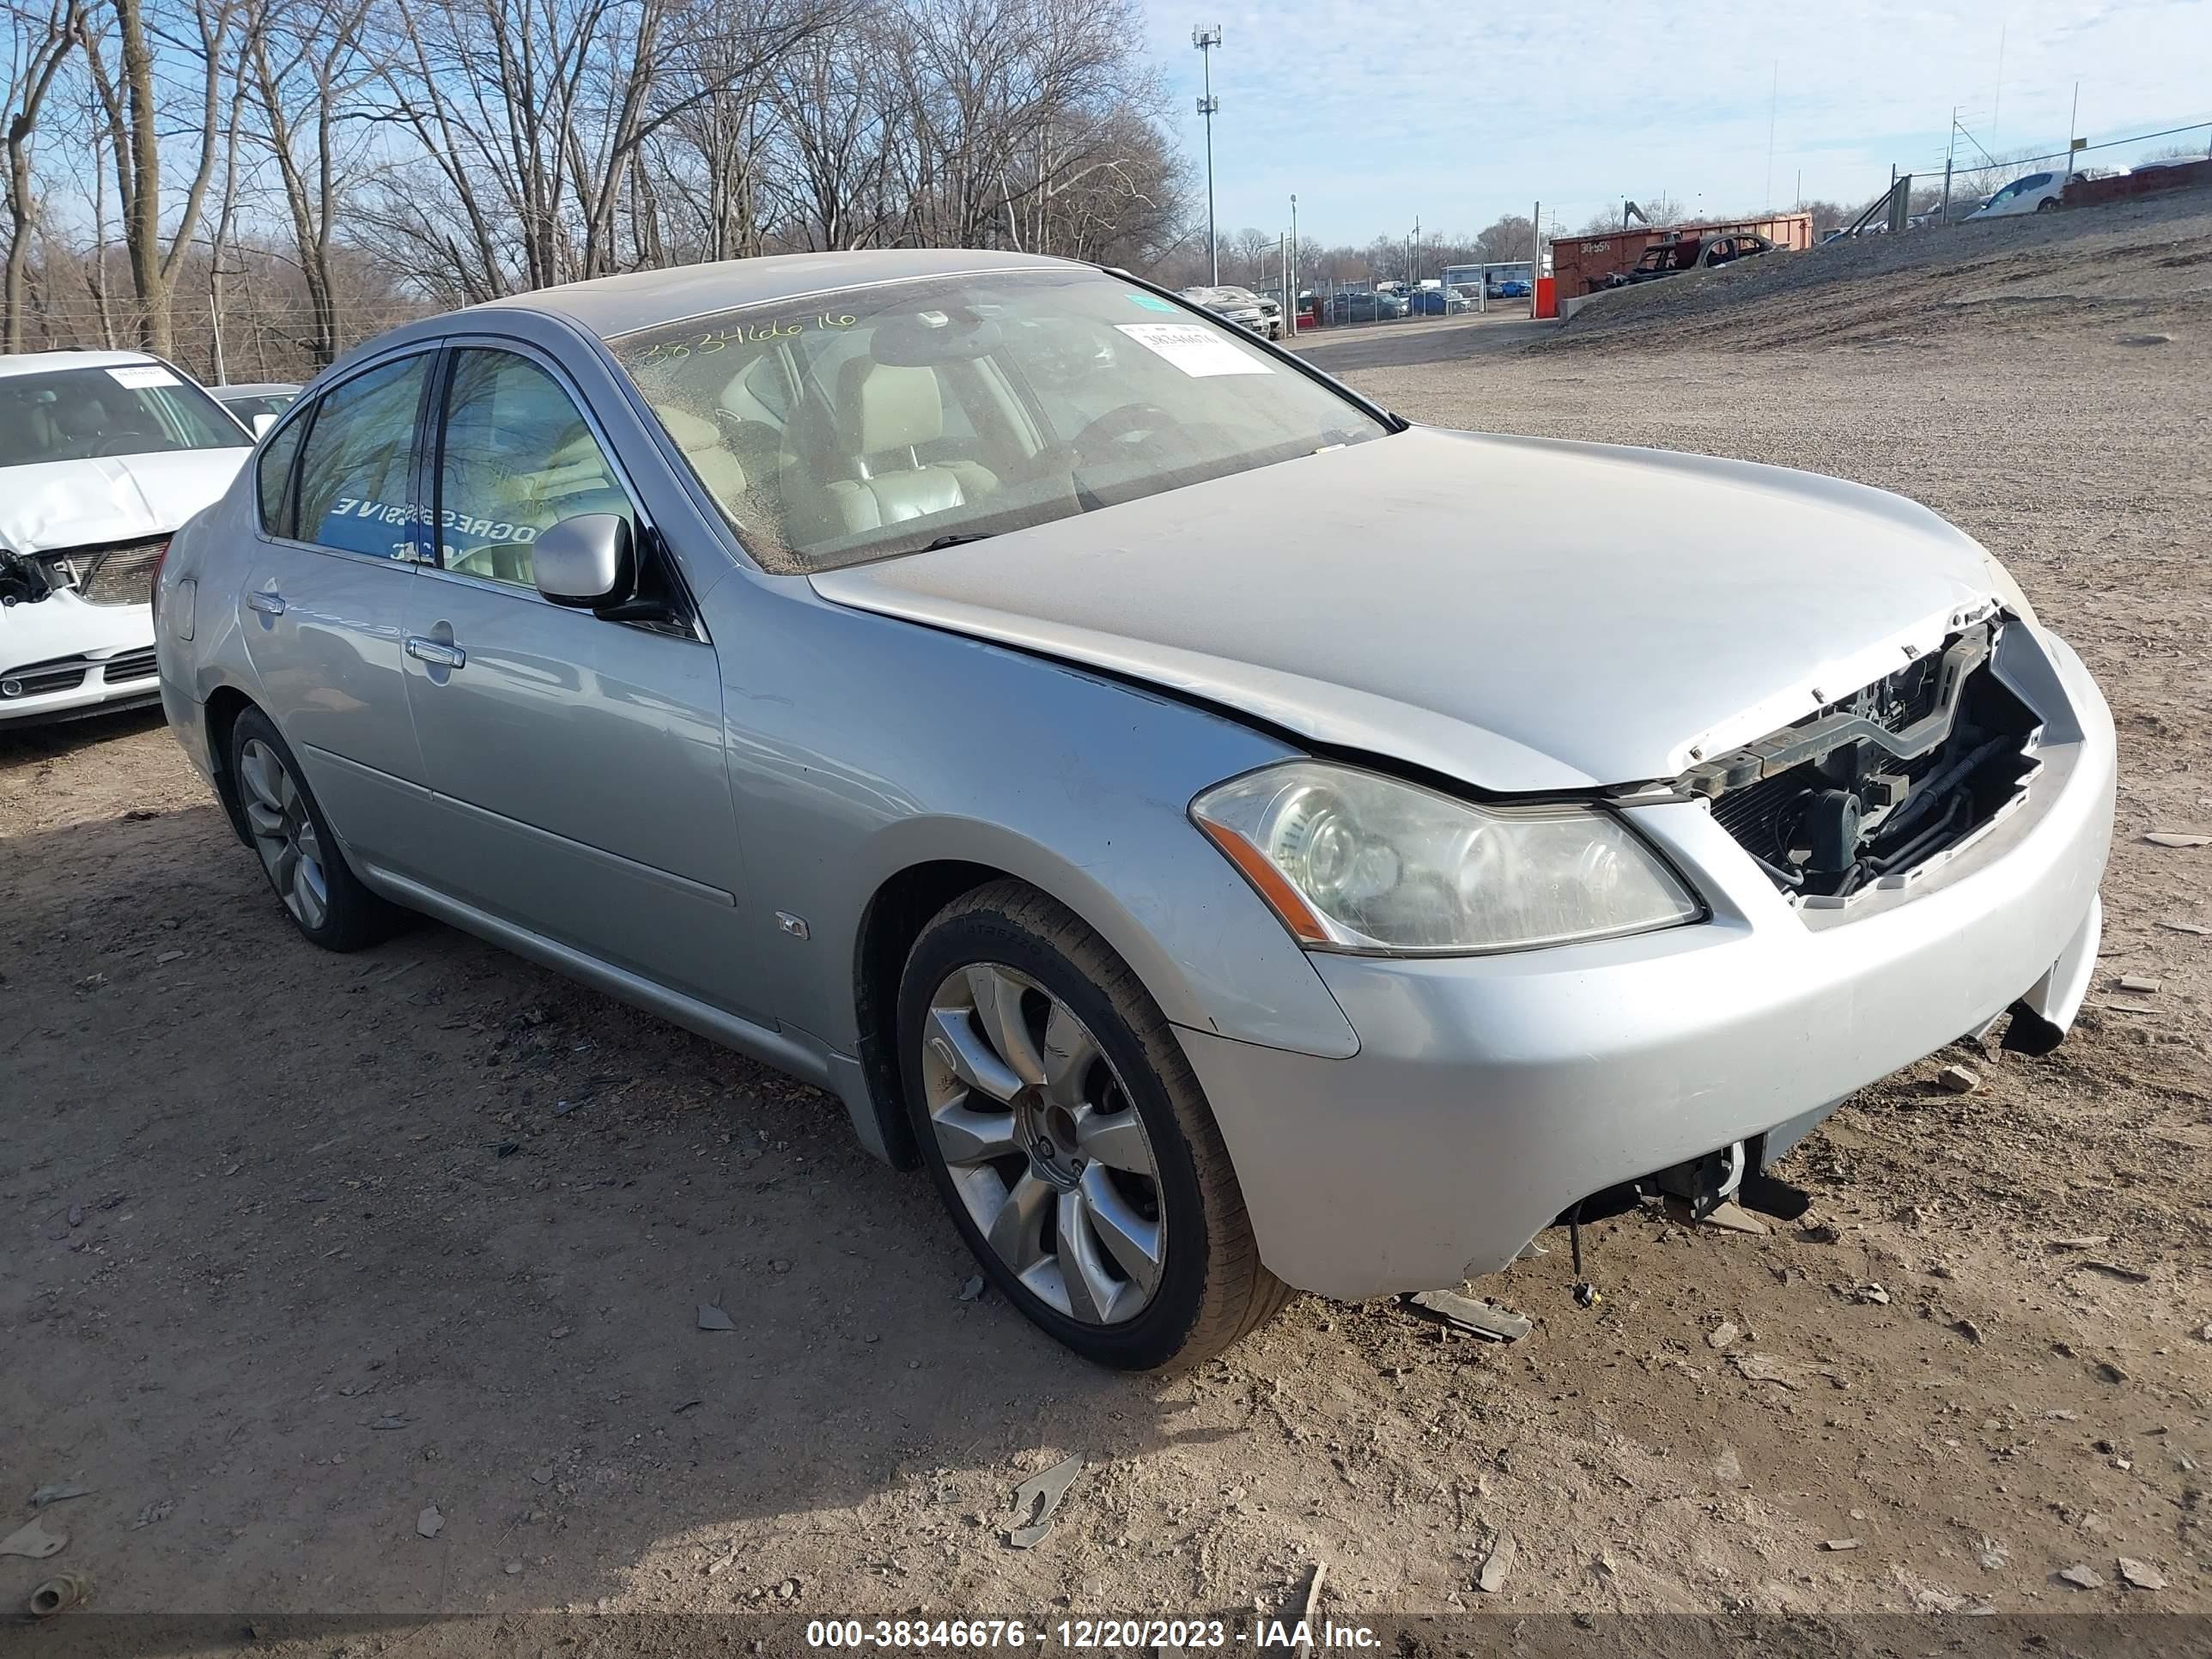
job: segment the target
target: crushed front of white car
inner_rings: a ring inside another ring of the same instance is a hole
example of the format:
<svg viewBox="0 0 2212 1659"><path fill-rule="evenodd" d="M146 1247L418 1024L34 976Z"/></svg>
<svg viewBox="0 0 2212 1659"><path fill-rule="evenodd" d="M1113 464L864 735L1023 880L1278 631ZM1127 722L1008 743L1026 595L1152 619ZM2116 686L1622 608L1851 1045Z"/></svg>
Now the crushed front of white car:
<svg viewBox="0 0 2212 1659"><path fill-rule="evenodd" d="M154 702L159 694L150 602L153 577L173 532L227 489L251 448L247 432L179 370L136 353L45 353L0 358L0 725L22 725Z"/></svg>

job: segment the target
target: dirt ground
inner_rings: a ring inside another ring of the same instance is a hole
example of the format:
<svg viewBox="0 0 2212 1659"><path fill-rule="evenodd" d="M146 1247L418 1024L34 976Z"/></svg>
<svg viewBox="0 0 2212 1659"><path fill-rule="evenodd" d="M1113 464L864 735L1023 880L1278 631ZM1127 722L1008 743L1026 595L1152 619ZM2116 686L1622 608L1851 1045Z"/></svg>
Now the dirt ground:
<svg viewBox="0 0 2212 1659"><path fill-rule="evenodd" d="M0 1533L29 1519L41 1483L93 1488L39 1513L70 1542L50 1563L0 1557L0 1609L58 1568L91 1574L106 1612L419 1613L555 1609L992 1616L1278 1611L1327 1563L1322 1611L1340 1617L1480 1609L1795 1613L2211 1611L2212 1070L2202 1037L2212 987L2212 851L2152 845L2149 830L2212 830L2212 471L2203 462L2212 404L2212 216L2134 217L2130 253L2052 282L2048 249L1994 250L1939 303L1892 307L1893 276L1745 305L1735 345L1701 312L1687 343L1661 331L1372 370L1360 384L1415 417L1498 429L1662 444L1817 468L1916 495L1999 551L2100 678L2117 714L2124 769L2103 962L2075 1036L2047 1060L1948 1051L1856 1097L1787 1168L1817 1196L1808 1224L1754 1237L1626 1216L1595 1231L1598 1311L1573 1305L1564 1245L1479 1285L1537 1322L1514 1346L1447 1339L1396 1305L1304 1301L1224 1359L1178 1377L1113 1376L1068 1358L997 1299L960 1300L971 1267L926 1184L866 1159L829 1098L437 926L349 958L301 944L160 723L141 716L60 728L0 744ZM1017 1483L1071 1454L1085 1463L1049 1538L1026 1553L1004 1541ZM1984 1080L1963 1097L1935 1086L1940 1066L1966 1060ZM1504 1533L1513 1565L1492 1595L1473 1583ZM696 1328L717 1301L736 1328Z"/></svg>

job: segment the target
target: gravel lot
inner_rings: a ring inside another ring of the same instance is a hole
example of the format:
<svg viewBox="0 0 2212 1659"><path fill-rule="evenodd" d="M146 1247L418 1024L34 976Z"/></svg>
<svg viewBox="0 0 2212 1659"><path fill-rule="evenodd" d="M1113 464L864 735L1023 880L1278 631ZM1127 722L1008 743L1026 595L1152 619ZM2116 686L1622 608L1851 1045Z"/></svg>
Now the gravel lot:
<svg viewBox="0 0 2212 1659"><path fill-rule="evenodd" d="M1318 1560L1337 1617L1471 1608L1755 1612L2210 1610L2212 1066L2204 1049L2212 851L2149 845L2150 829L2209 829L2212 227L2197 206L2125 210L2093 231L1993 226L1932 292L1888 267L1719 305L1686 289L1633 334L1589 315L1547 345L1354 372L1394 408L1435 422L1707 450L1832 471L1920 497L2001 552L2101 678L2118 717L2124 787L2099 981L2075 1038L2048 1060L1948 1053L1863 1092L1794 1160L1817 1224L1749 1237L1628 1216L1596 1230L1597 1313L1573 1306L1563 1246L1480 1286L1538 1322L1510 1349L1446 1339L1395 1306L1304 1302L1226 1359L1180 1377L1114 1377L1065 1357L996 1299L959 1300L970 1267L925 1184L868 1161L829 1099L452 932L427 925L365 956L336 958L301 944L161 726L136 716L0 742L0 1096L9 1103L0 1160L0 1533L46 1481L96 1489L42 1512L70 1542L51 1564L0 1558L0 1608L57 1568L91 1573L105 1611L410 1613L544 1609L954 1615L1272 1612L1296 1602ZM1085 1462L1051 1537L1028 1553L1004 1544L1015 1484L1072 1453ZM1515 1564L1493 1595L1472 1583L1503 1532ZM1966 1097L1931 1080L1961 1059L1984 1078ZM736 1330L695 1328L717 1301Z"/></svg>

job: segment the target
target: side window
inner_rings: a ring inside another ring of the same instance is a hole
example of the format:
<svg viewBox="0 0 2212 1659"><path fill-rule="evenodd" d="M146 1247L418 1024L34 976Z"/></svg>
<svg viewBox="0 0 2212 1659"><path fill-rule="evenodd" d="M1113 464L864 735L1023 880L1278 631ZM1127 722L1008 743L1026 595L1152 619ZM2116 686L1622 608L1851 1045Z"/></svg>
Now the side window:
<svg viewBox="0 0 2212 1659"><path fill-rule="evenodd" d="M275 434L256 459L258 498L262 527L269 534L289 538L295 536L294 502L290 492L293 465L309 422L304 415Z"/></svg>
<svg viewBox="0 0 2212 1659"><path fill-rule="evenodd" d="M366 371L324 394L313 414L300 462L295 536L320 545L374 556L404 559L413 550L410 474L417 410L429 357L420 354Z"/></svg>
<svg viewBox="0 0 2212 1659"><path fill-rule="evenodd" d="M444 400L436 502L442 564L446 568L522 586L534 584L530 548L538 535L560 520L580 514L611 513L628 520L636 533L637 514L606 456L568 393L550 374L518 353L473 347L456 353Z"/></svg>

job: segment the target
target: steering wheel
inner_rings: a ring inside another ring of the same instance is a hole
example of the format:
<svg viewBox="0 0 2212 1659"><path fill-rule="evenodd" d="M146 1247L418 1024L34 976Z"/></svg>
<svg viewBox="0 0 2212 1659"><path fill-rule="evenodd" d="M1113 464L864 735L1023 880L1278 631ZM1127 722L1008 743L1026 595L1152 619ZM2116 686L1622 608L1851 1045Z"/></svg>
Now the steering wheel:
<svg viewBox="0 0 2212 1659"><path fill-rule="evenodd" d="M1147 402L1133 402L1109 410L1086 424L1071 443L1079 462L1087 465L1112 459L1147 444L1153 437L1183 426L1182 421L1161 406Z"/></svg>

